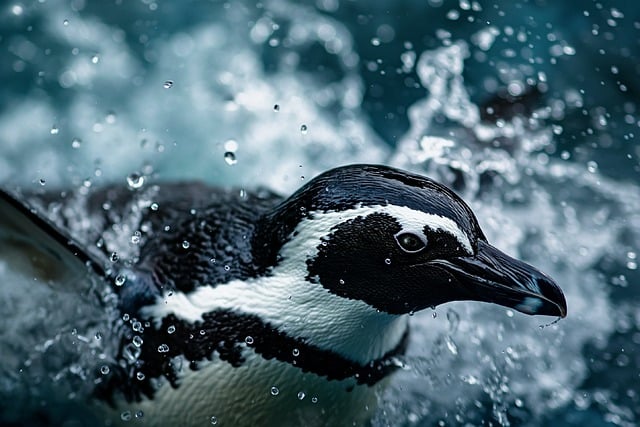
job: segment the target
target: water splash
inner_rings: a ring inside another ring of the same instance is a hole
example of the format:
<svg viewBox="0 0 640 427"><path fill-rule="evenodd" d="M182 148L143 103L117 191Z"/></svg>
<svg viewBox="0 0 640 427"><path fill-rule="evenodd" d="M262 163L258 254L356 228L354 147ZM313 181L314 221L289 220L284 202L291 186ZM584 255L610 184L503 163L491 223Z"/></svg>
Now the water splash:
<svg viewBox="0 0 640 427"><path fill-rule="evenodd" d="M604 349L612 334L622 334L640 324L632 305L612 301L611 292L632 287L634 259L627 255L639 248L640 200L637 184L608 179L596 165L575 161L571 153L559 154L556 139L567 125L557 121L584 107L584 95L568 86L560 96L530 113L488 120L479 105L471 101L464 78L465 64L473 57L471 45L461 40L417 54L412 48L399 59L405 73L414 72L427 95L408 107L409 128L393 150L381 142L361 108L365 86L355 37L345 25L315 8L285 1L265 1L263 9L230 6L211 21L199 22L167 36L167 42L145 44L142 52L127 43L122 30L93 14L77 14L70 25L62 25L68 12L66 3L50 0L29 11L41 19L45 38L85 54L58 56L57 62L33 60L44 73L43 81L68 95L64 106L44 97L24 96L0 116L0 181L29 188L46 175L46 188L77 187L100 166L101 174L90 181L92 187L119 180L149 161L162 179L198 179L246 188L263 185L288 193L300 184L300 164L307 178L338 164L352 162L384 162L424 173L452 186L472 204L491 242L513 255L519 255L550 273L566 291L570 317L540 330L539 325L547 321L526 317L497 307L460 303L448 305L446 311L417 313L412 317L413 333L408 355L398 362L405 368L393 379L376 419L380 425L451 424L494 422L500 425L539 425L547 414L567 408L602 408L618 425L638 421L628 407L613 404L606 383L599 383L600 391L586 390L589 372L584 348ZM75 337L53 321L36 342L29 342L38 357L67 339L83 350L72 352L91 358L74 367L48 369L60 383L87 375L87 366L106 366L93 347L76 337L94 337L93 326L77 324ZM100 243L120 255L119 265L136 259L138 248L131 240L134 221L120 224ZM491 26L470 38L482 52L489 52L503 29ZM312 51L334 66L336 74L320 75L300 64ZM232 169L223 163L226 140L242 141L242 159ZM21 276L0 261L2 282L30 285L31 275ZM508 93L519 96L527 88L524 79L509 78ZM75 217L75 233L91 233L92 219ZM179 83L166 90L161 87L169 75ZM139 191L150 191L144 202L153 203L153 187L145 185ZM599 114L595 124L607 126L606 114ZM116 121L104 116L112 108L119 113ZM44 41L33 40L35 47L46 49ZM131 343L131 361L135 364L136 350ZM21 294L2 288L13 299ZM131 206L134 216L145 206ZM249 30L236 22L252 22ZM38 369L38 362L35 356L30 369ZM303 135L302 124L312 130ZM68 144L76 137L82 144ZM55 205L48 212L56 218Z"/></svg>

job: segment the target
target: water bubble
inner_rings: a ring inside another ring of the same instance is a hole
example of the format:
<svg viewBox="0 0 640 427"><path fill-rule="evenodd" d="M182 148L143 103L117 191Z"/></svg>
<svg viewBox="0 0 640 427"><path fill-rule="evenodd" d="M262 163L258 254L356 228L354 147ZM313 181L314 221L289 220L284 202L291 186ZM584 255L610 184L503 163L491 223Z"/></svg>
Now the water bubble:
<svg viewBox="0 0 640 427"><path fill-rule="evenodd" d="M389 258L387 258L384 260L385 264L390 265L391 263L391 259Z"/></svg>
<svg viewBox="0 0 640 427"><path fill-rule="evenodd" d="M114 280L115 285L119 287L124 285L126 281L126 277L124 274L120 274L116 276L115 281Z"/></svg>
<svg viewBox="0 0 640 427"><path fill-rule="evenodd" d="M145 413L141 410L138 410L135 415L136 418L143 418L144 414Z"/></svg>
<svg viewBox="0 0 640 427"><path fill-rule="evenodd" d="M312 397L311 401L313 402L311 403L315 403L314 404L318 402L318 398L316 397Z"/></svg>
<svg viewBox="0 0 640 427"><path fill-rule="evenodd" d="M224 268L225 271L230 271L230 267L229 265L225 265Z"/></svg>
<svg viewBox="0 0 640 427"><path fill-rule="evenodd" d="M96 54L95 54L91 57L91 61L93 64L97 64L99 61L99 56Z"/></svg>
<svg viewBox="0 0 640 427"><path fill-rule="evenodd" d="M224 158L225 162L229 165L234 165L237 163L237 159L235 153L231 151L228 151L224 153Z"/></svg>
<svg viewBox="0 0 640 427"><path fill-rule="evenodd" d="M109 366L107 365L103 365L100 369L100 373L103 375L105 375L109 374L110 370Z"/></svg>
<svg viewBox="0 0 640 427"><path fill-rule="evenodd" d="M69 21L66 19L63 20L63 25L66 26L70 25L69 24Z"/></svg>
<svg viewBox="0 0 640 427"><path fill-rule="evenodd" d="M141 372L137 372L136 374L136 378L141 381L145 379L145 374Z"/></svg>
<svg viewBox="0 0 640 427"><path fill-rule="evenodd" d="M280 111L280 107L279 104L275 104L273 107L273 110L276 112Z"/></svg>
<svg viewBox="0 0 640 427"><path fill-rule="evenodd" d="M140 332L144 331L143 330L142 323L138 321L134 321L132 325L132 327L133 331Z"/></svg>
<svg viewBox="0 0 640 427"><path fill-rule="evenodd" d="M11 11L14 15L18 16L22 15L22 14L24 10L22 6L18 4L11 6Z"/></svg>
<svg viewBox="0 0 640 427"><path fill-rule="evenodd" d="M119 260L119 256L118 255L115 251L111 253L110 257L110 261L113 263L117 262Z"/></svg>
<svg viewBox="0 0 640 427"><path fill-rule="evenodd" d="M306 394L302 391L300 391L299 393L298 391L297 397L299 400L303 400L305 398Z"/></svg>
<svg viewBox="0 0 640 427"><path fill-rule="evenodd" d="M168 325L167 332L168 334L172 334L174 333L176 329L174 325L170 325L169 327Z"/></svg>
<svg viewBox="0 0 640 427"><path fill-rule="evenodd" d="M187 249L190 247L190 242L186 240L185 239L182 243L182 248Z"/></svg>
<svg viewBox="0 0 640 427"><path fill-rule="evenodd" d="M122 317L123 321L129 321L130 317L128 313L124 313Z"/></svg>
<svg viewBox="0 0 640 427"><path fill-rule="evenodd" d="M171 80L166 80L163 85L164 90L165 89L169 89L173 86L174 82Z"/></svg>
<svg viewBox="0 0 640 427"><path fill-rule="evenodd" d="M71 142L71 144L72 148L76 149L80 148L81 144L82 144L82 140L76 137L74 137Z"/></svg>
<svg viewBox="0 0 640 427"><path fill-rule="evenodd" d="M279 394L279 390L276 386L272 386L270 390L271 394L271 395L276 396Z"/></svg>
<svg viewBox="0 0 640 427"><path fill-rule="evenodd" d="M126 421L130 421L132 417L131 412L129 411L125 411L121 413L121 420Z"/></svg>
<svg viewBox="0 0 640 427"><path fill-rule="evenodd" d="M59 128L55 125L54 124L50 130L50 134L53 135L57 135L59 132Z"/></svg>
<svg viewBox="0 0 640 427"><path fill-rule="evenodd" d="M210 421L212 425L216 425L218 422L218 420L216 416L212 416L210 419Z"/></svg>
<svg viewBox="0 0 640 427"><path fill-rule="evenodd" d="M157 351L160 353L165 353L169 352L169 347L168 345L163 343L159 346L158 347Z"/></svg>
<svg viewBox="0 0 640 427"><path fill-rule="evenodd" d="M102 339L102 335L101 332L96 332L95 337L96 340L100 340Z"/></svg>
<svg viewBox="0 0 640 427"><path fill-rule="evenodd" d="M136 230L132 235L131 238L131 243L133 244L137 244L140 242L141 238L141 232Z"/></svg>
<svg viewBox="0 0 640 427"><path fill-rule="evenodd" d="M308 128L306 124L302 124L300 128L300 132L304 135L306 135L308 131Z"/></svg>
<svg viewBox="0 0 640 427"><path fill-rule="evenodd" d="M295 348L294 348L292 352L292 354L294 357L298 357L300 353L299 349Z"/></svg>
<svg viewBox="0 0 640 427"><path fill-rule="evenodd" d="M153 211L157 211L159 209L159 205L157 203L153 203L150 205L150 209Z"/></svg>
<svg viewBox="0 0 640 427"><path fill-rule="evenodd" d="M143 339L139 336L137 335L133 337L132 342L133 343L135 347L140 348L143 343Z"/></svg>
<svg viewBox="0 0 640 427"><path fill-rule="evenodd" d="M44 178L40 178L39 180L39 184L42 186L46 185L46 180Z"/></svg>
<svg viewBox="0 0 640 427"><path fill-rule="evenodd" d="M144 176L143 176L136 172L132 172L134 173L129 174L126 179L128 185L130 189L138 189L142 187L144 183L145 179Z"/></svg>
<svg viewBox="0 0 640 427"><path fill-rule="evenodd" d="M344 285L345 283L346 282L342 279L339 279L339 283L340 285Z"/></svg>
<svg viewBox="0 0 640 427"><path fill-rule="evenodd" d="M251 345L255 342L254 341L253 337L250 336L246 336L245 339L245 343L249 345Z"/></svg>

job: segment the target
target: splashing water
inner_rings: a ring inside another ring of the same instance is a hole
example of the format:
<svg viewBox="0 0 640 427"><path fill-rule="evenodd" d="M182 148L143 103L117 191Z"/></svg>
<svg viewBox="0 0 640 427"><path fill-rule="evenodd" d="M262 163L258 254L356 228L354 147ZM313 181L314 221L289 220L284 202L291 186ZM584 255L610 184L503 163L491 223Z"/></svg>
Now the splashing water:
<svg viewBox="0 0 640 427"><path fill-rule="evenodd" d="M638 362L624 359L616 348L632 348L640 323L633 296L640 228L640 195L637 182L611 178L593 160L580 162L558 145L558 137L569 124L560 120L581 111L584 96L570 86L529 111L505 117L488 118L469 85L469 63L478 59L478 50L489 55L505 28L487 27L465 38L440 37L435 45L398 52L399 69L405 76L413 72L420 95L405 101L407 125L392 145L384 142L366 106L367 86L364 68L384 72L383 64L365 62L357 40L363 36L340 20L332 1L317 2L321 10L284 1L267 1L262 10L237 1L216 10L215 20L198 20L166 34L145 34L153 40L139 49L126 41L124 31L106 19L102 9L86 9L65 26L66 2L51 0L26 9L9 19L41 19L40 35L11 35L10 44L22 62L44 71L37 81L51 92L51 98L27 91L0 115L0 182L36 191L46 177L46 188L81 187L89 176L91 186L124 181L136 191L153 191L153 181L195 178L218 184L251 188L262 184L287 194L299 186L301 171L307 178L342 163L382 162L428 175L456 189L474 209L490 241L510 254L527 260L554 277L566 293L570 316L543 328L547 321L480 303L453 303L411 316L412 334L408 353L397 361L402 368L381 397L373 425L478 425L487 420L495 425L545 425L552 421L584 418L588 412L600 414L601 424L636 425L639 397L620 398L635 386L613 386L606 378L609 360L616 360L622 377L631 375ZM54 308L65 299L60 283L43 288L32 297L51 302L38 308L33 318L18 315L33 310L21 296L23 286L33 287L33 274L17 271L2 246L0 282L17 285L0 287L0 301L16 310L3 314L22 319L19 325L1 324L0 345L1 369L0 396L15 395L26 398L32 372L47 372L47 388L63 384L80 399L94 373L103 372L112 336L99 326L114 320L89 297L97 291L102 301L114 298L84 281L70 289L85 296L84 305L73 308L88 320L65 326ZM124 261L136 258L139 245L131 244L132 224L119 223L122 233L104 236ZM368 49L383 49L402 28L378 25L374 44L366 34ZM77 54L60 54L55 65L30 52L48 49L48 41L78 50ZM521 96L532 83L507 66L509 77L505 83L510 96ZM180 12L169 7L157 11L161 24L169 26ZM305 63L317 55L325 61L322 74ZM78 217L76 233L89 233L92 225ZM72 363L68 357L51 358L52 353L83 356ZM560 47L552 55L571 55L570 46ZM446 18L452 20L469 10L461 7ZM201 13L214 6L197 5ZM537 80L538 88L552 77ZM606 364L599 371L592 361ZM39 332L27 339L26 330ZM243 150L236 163L236 148Z"/></svg>

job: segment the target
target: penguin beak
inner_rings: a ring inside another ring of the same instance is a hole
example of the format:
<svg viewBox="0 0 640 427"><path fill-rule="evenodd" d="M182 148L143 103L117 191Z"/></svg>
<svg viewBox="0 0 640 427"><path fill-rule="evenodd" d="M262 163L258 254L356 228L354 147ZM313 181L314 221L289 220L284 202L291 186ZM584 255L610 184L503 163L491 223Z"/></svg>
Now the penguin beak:
<svg viewBox="0 0 640 427"><path fill-rule="evenodd" d="M556 316L564 318L568 312L565 298L559 286L549 277L530 265L509 256L484 241L479 241L477 255L470 257L463 257L447 260L445 269L452 275L463 289L462 292L466 299L495 303L528 314Z"/></svg>

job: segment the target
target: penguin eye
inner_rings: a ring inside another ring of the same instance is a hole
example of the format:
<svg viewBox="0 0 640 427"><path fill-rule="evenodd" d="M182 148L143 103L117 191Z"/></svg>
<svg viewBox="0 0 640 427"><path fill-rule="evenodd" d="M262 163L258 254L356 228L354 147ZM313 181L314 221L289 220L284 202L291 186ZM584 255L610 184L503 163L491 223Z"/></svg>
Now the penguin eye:
<svg viewBox="0 0 640 427"><path fill-rule="evenodd" d="M395 236L396 241L402 250L408 253L416 253L420 251L426 247L426 239L419 236L413 233L407 232L401 232Z"/></svg>

